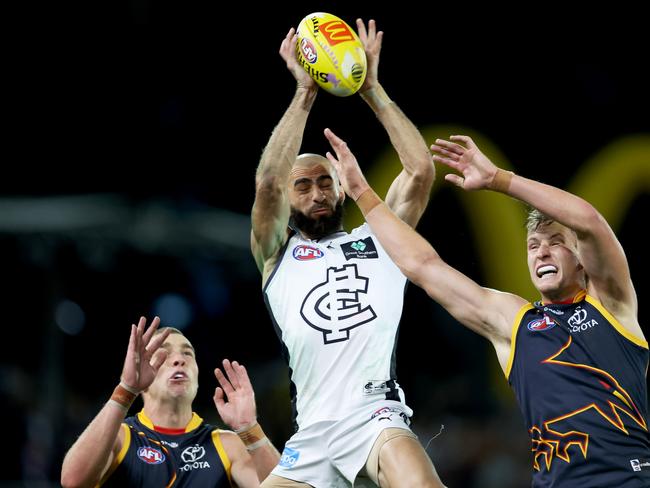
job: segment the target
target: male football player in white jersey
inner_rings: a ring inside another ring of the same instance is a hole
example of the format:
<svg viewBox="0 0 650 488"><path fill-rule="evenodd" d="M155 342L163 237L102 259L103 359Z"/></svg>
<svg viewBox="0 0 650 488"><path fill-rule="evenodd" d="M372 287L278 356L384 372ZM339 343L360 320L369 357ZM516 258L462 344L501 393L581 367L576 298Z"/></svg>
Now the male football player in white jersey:
<svg viewBox="0 0 650 488"><path fill-rule="evenodd" d="M296 94L265 148L256 174L256 197L252 212L251 248L262 277L264 296L290 369L295 434L287 442L279 463L262 487L351 487L359 477L366 480L356 486L407 487L443 487L433 464L409 427L411 413L395 375L395 348L406 280L365 224L348 234L342 230L341 211L344 196L332 167L325 157L313 154L298 155L306 121L318 91L316 84L295 59L296 36L292 28L282 43L280 53L297 82ZM360 93L386 129L404 167L385 196L392 209L410 226L416 225L425 209L434 177L433 164L427 146L414 125L388 97L376 78L383 33L377 31L373 20L366 27L361 20L356 21L368 60L368 72Z"/></svg>
<svg viewBox="0 0 650 488"><path fill-rule="evenodd" d="M427 241L398 218L371 189L345 142L326 128L325 133L337 156L328 155L348 195L354 199L385 249L409 278L424 290L462 324L490 340L507 379L513 389L528 428L532 444L533 487L572 488L576 486L638 488L650 486L650 436L647 424L647 391L648 345L637 318L637 299L624 251L611 228L594 207L581 198L560 189L504 171L493 164L468 136L452 136L450 141L439 139L431 147L437 154L433 159L461 173L446 175L445 179L465 190L489 190L501 192L536 208L528 215L526 244L529 274L542 299L531 303L516 295L482 287L444 262Z"/></svg>

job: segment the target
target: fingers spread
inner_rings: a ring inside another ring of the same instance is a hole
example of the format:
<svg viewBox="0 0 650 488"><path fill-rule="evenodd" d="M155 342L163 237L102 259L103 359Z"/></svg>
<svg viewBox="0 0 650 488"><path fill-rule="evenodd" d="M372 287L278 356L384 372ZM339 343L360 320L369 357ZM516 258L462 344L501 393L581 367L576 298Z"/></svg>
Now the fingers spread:
<svg viewBox="0 0 650 488"><path fill-rule="evenodd" d="M432 151L440 153L453 159L456 160L461 156L455 152L450 151L446 149L441 146L435 144L430 147Z"/></svg>
<svg viewBox="0 0 650 488"><path fill-rule="evenodd" d="M152 338L149 343L145 347L146 355L150 357L158 350L171 333L171 329L166 329Z"/></svg>
<svg viewBox="0 0 650 488"><path fill-rule="evenodd" d="M224 393L223 389L219 387L216 387L215 392L213 399L218 408L224 405L225 404Z"/></svg>
<svg viewBox="0 0 650 488"><path fill-rule="evenodd" d="M324 131L325 136L328 140L339 157L340 157L340 151L347 149L347 144L344 140L340 138L335 134L327 127Z"/></svg>
<svg viewBox="0 0 650 488"><path fill-rule="evenodd" d="M357 20L356 18L356 23L359 37L363 44L365 44L367 39L367 33L365 25L362 19L358 18Z"/></svg>
<svg viewBox="0 0 650 488"><path fill-rule="evenodd" d="M232 364L238 379L238 382L240 386L240 389L252 390L251 382L246 369L244 366L233 360Z"/></svg>
<svg viewBox="0 0 650 488"><path fill-rule="evenodd" d="M153 355L152 359L150 362L150 364L155 373L156 372L157 372L159 368L160 368L167 358L168 353L166 350L162 349L158 351L157 352L157 353Z"/></svg>
<svg viewBox="0 0 650 488"><path fill-rule="evenodd" d="M466 149L462 146L456 143L452 142L442 139L436 139L435 144L436 145L444 148L459 155L463 155Z"/></svg>
<svg viewBox="0 0 650 488"><path fill-rule="evenodd" d="M476 146L474 142L469 136L461 135L453 135L449 138L452 139L450 140L463 142L468 148L475 148Z"/></svg>
<svg viewBox="0 0 650 488"><path fill-rule="evenodd" d="M460 163L454 159L436 155L433 155L432 158L434 162L437 162L445 165L455 170L460 171Z"/></svg>
<svg viewBox="0 0 650 488"><path fill-rule="evenodd" d="M145 332L143 336L143 342L145 346L149 344L151 338L157 329L160 323L160 319L157 315L152 321L152 322L149 327Z"/></svg>
<svg viewBox="0 0 650 488"><path fill-rule="evenodd" d="M235 390L239 389L240 387L239 379L230 361L225 358L222 363L226 374L230 382Z"/></svg>
<svg viewBox="0 0 650 488"><path fill-rule="evenodd" d="M227 395L231 394L235 391L231 383L225 376L222 371L217 367L214 372L216 379Z"/></svg>

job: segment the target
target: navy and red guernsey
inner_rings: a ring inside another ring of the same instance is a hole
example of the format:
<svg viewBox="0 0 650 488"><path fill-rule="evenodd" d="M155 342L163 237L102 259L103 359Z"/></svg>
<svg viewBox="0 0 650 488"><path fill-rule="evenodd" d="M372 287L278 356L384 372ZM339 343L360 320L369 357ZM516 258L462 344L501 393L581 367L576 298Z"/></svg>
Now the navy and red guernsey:
<svg viewBox="0 0 650 488"><path fill-rule="evenodd" d="M230 461L221 442L220 431L213 426L205 423L195 412L186 429L162 429L155 427L149 418L142 411L135 416L126 418L121 427L125 434L123 447L99 485L103 487L118 487L122 488L149 487L169 488L174 487L198 487L223 488L230 487Z"/></svg>
<svg viewBox="0 0 650 488"><path fill-rule="evenodd" d="M570 303L545 305L539 302L522 307L514 323L510 357L506 371L507 378L514 391L528 427L532 442L533 464L533 487L637 488L650 487L650 439L647 422L647 395L646 376L649 358L648 343L627 330L594 298L582 292Z"/></svg>

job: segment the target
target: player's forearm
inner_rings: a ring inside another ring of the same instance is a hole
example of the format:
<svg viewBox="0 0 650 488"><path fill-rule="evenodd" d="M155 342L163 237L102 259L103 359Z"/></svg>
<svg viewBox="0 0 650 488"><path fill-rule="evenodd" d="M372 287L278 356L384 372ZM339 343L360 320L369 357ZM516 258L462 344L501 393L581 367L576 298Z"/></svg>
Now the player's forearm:
<svg viewBox="0 0 650 488"><path fill-rule="evenodd" d="M425 142L417 128L400 109L388 96L381 85L377 84L375 88L364 91L361 96L372 109L388 133L392 144L397 152L405 170L412 176L424 179L430 184L433 182L434 168L430 152Z"/></svg>
<svg viewBox="0 0 650 488"><path fill-rule="evenodd" d="M72 487L95 486L99 481L117 439L120 427L126 415L126 410L109 401L100 411L73 445L66 455L62 466L61 483L64 487Z"/></svg>
<svg viewBox="0 0 650 488"><path fill-rule="evenodd" d="M258 478L262 481L268 477L272 470L276 467L280 460L280 454L270 441L262 447L249 452L254 462Z"/></svg>
<svg viewBox="0 0 650 488"><path fill-rule="evenodd" d="M508 183L502 186L501 191L535 208L552 219L574 230L579 234L588 234L594 231L596 226L599 226L602 221L599 214L593 206L583 199L564 190L517 175L513 175Z"/></svg>
<svg viewBox="0 0 650 488"><path fill-rule="evenodd" d="M409 280L426 291L428 295L442 306L463 325L493 341L497 338L509 337L509 322L504 328L501 320L485 312L489 292L478 285L471 279L445 263L429 242L425 239L410 226L397 217L395 213L374 194L364 202L363 194L357 201L368 223L386 251L395 263Z"/></svg>
<svg viewBox="0 0 650 488"><path fill-rule="evenodd" d="M309 89L298 87L290 105L274 130L268 143L263 152L257 171L257 182L258 186L266 184L279 185L284 183L294 163L299 151L307 119L317 93L316 89Z"/></svg>
<svg viewBox="0 0 650 488"><path fill-rule="evenodd" d="M266 435L259 423L255 422L252 426L248 426L242 429L237 430L236 432L246 448L254 463L259 480L262 481L268 476L280 460L280 456L278 452Z"/></svg>
<svg viewBox="0 0 650 488"><path fill-rule="evenodd" d="M429 243L410 226L404 222L375 194L374 190L370 189L358 198L357 203L366 220L388 254L409 280L421 285L422 278L421 274L424 270L423 263L437 260L439 256Z"/></svg>

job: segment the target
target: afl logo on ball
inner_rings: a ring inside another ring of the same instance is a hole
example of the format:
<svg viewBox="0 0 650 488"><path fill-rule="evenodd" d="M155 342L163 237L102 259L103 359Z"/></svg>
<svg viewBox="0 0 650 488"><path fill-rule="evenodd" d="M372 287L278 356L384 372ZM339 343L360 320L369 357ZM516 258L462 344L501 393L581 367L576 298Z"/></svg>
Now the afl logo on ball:
<svg viewBox="0 0 650 488"><path fill-rule="evenodd" d="M313 43L307 38L303 38L300 42L300 48L302 53L304 57L308 62L312 64L317 61L317 51Z"/></svg>

